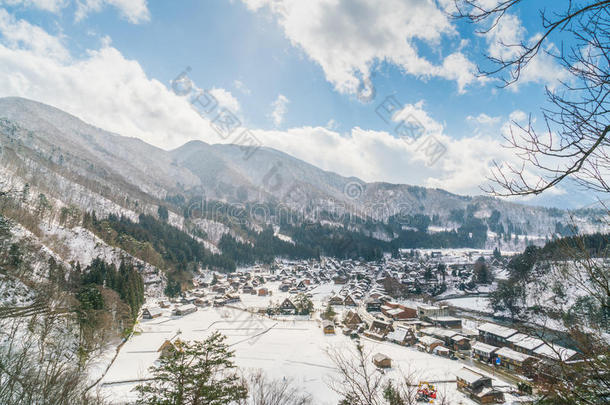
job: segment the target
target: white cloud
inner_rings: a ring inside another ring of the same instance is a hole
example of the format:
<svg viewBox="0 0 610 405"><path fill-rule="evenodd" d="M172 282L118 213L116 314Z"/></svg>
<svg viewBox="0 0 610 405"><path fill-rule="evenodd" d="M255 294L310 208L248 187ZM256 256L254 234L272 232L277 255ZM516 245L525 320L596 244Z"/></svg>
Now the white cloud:
<svg viewBox="0 0 610 405"><path fill-rule="evenodd" d="M240 91L244 94L248 95L252 92L250 90L242 81L238 80L234 80L233 85L236 89Z"/></svg>
<svg viewBox="0 0 610 405"><path fill-rule="evenodd" d="M380 62L386 62L397 65L406 73L425 78L435 76L457 81L459 91L475 81L475 66L459 51L448 56L438 65L420 56L414 41L419 40L437 48L443 37L454 37L456 32L447 15L430 0L366 0L348 1L326 0L242 0L251 10L256 11L266 6L282 26L286 36L294 45L300 47L308 56L322 67L326 77L340 92L353 93L358 89L359 77L368 77L374 64Z"/></svg>
<svg viewBox="0 0 610 405"><path fill-rule="evenodd" d="M0 5L4 4L11 6L21 6L29 8L36 8L41 10L50 12L57 13L67 5L67 0L1 0Z"/></svg>
<svg viewBox="0 0 610 405"><path fill-rule="evenodd" d="M241 108L239 102L230 92L225 89L221 88L213 88L208 92L216 98L220 107L223 107L234 113L239 112Z"/></svg>
<svg viewBox="0 0 610 405"><path fill-rule="evenodd" d="M78 22L91 13L100 11L107 6L112 6L119 10L122 16L132 23L136 24L149 21L150 19L150 13L148 9L147 0L76 0L77 7L75 17Z"/></svg>
<svg viewBox="0 0 610 405"><path fill-rule="evenodd" d="M266 145L283 151L326 170L334 171L346 176L356 176L366 181L382 181L438 187L457 193L480 194L479 184L484 183L494 160L502 161L514 158L510 152L500 147L497 136L479 136L464 138L459 140L453 139L444 133L444 126L432 118L423 108L423 102L406 105L394 116L395 121L414 116L424 128L424 135L416 142L406 142L392 133L394 125L389 125L387 131L373 131L356 127L344 135L329 128L317 127L304 127L270 131L260 130L254 131L256 135ZM434 165L426 166L427 157L422 147L425 140L436 139L447 147L447 152Z"/></svg>
<svg viewBox="0 0 610 405"><path fill-rule="evenodd" d="M528 118L527 114L521 110L516 110L512 112L511 112L509 116L510 121L521 123L525 122Z"/></svg>
<svg viewBox="0 0 610 405"><path fill-rule="evenodd" d="M165 148L177 147L189 140L200 139L209 142L218 142L219 138L206 121L193 110L187 100L178 97L162 83L148 77L138 62L126 58L106 40L100 49L88 51L83 59L75 60L62 45L59 39L22 20L16 21L4 11L0 11L0 96L20 96L50 104L77 116L90 124L127 136L137 137L157 146Z"/></svg>
<svg viewBox="0 0 610 405"><path fill-rule="evenodd" d="M510 61L518 55L521 49L518 45L522 43L527 43L532 46L540 37L540 34L533 35L528 40L526 31L518 17L510 14L506 14L501 18L496 26L492 28L487 36L489 56L502 60ZM559 82L568 78L568 73L563 67L559 65L554 57L548 54L556 51L556 47L552 44L548 44L525 66L520 75L519 81L515 83L509 88L516 91L520 84L524 84L529 82L542 83L547 85L552 89L560 83Z"/></svg>
<svg viewBox="0 0 610 405"><path fill-rule="evenodd" d="M12 49L17 49L28 50L36 54L43 54L53 59L60 60L65 60L69 58L69 53L64 47L60 38L51 35L39 27L32 25L26 21L22 20L17 20L4 9L0 9L0 36L2 37L4 44Z"/></svg>
<svg viewBox="0 0 610 405"><path fill-rule="evenodd" d="M275 126L277 127L281 125L284 119L284 117L287 111L287 105L290 101L288 98L281 94L279 94L276 100L272 104L273 109L270 116Z"/></svg>
<svg viewBox="0 0 610 405"><path fill-rule="evenodd" d="M339 128L339 124L333 119L330 119L327 123L325 127L330 130L335 130Z"/></svg>
<svg viewBox="0 0 610 405"><path fill-rule="evenodd" d="M162 83L148 77L138 62L127 59L106 40L98 50L90 50L83 59L74 59L62 45L61 40L46 33L39 28L13 18L2 12L0 20L0 96L21 96L50 104L77 116L90 124L127 136L132 136L168 150L196 138L213 144L222 141L205 120L194 111L186 99L177 96ZM384 181L440 187L459 193L479 193L478 186L484 181L493 160L511 162L515 159L511 151L500 147L497 134L480 135L455 140L446 135L444 125L437 121L424 110L424 102L403 106L393 119L412 115L423 125L426 136L433 136L447 146L447 153L432 167L425 166L426 157L417 142L410 144L395 136L390 125L386 131L372 131L356 127L344 135L330 128L314 127L291 128L286 130L254 130L255 135L267 146L276 148L327 170L332 170L344 175L356 175L367 181ZM279 94L276 107L280 107L273 116L275 123L281 124L288 98ZM216 96L223 94L225 103L238 103L227 90L215 88ZM4 37L4 31L19 27L19 35ZM514 112L511 117L522 118L523 113Z"/></svg>
<svg viewBox="0 0 610 405"><path fill-rule="evenodd" d="M499 124L502 119L502 117L498 116L493 117L488 115L484 113L481 113L477 116L469 116L468 115L467 120L473 122L477 124L486 125L495 125Z"/></svg>
<svg viewBox="0 0 610 405"><path fill-rule="evenodd" d="M73 0L76 6L75 17L76 21L80 21L90 14L100 12L105 6L111 6L115 8L120 12L121 16L130 22L135 24L150 21L150 14L146 0ZM73 1L69 0L0 0L0 5L19 6L29 8L33 8L54 13L58 13L69 5Z"/></svg>

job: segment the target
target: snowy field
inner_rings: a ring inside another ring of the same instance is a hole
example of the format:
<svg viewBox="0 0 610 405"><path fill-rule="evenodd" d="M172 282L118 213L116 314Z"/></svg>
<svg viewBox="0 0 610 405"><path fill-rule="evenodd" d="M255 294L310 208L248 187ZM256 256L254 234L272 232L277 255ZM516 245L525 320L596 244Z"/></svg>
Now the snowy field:
<svg viewBox="0 0 610 405"><path fill-rule="evenodd" d="M471 296L473 297L468 297L448 299L443 301L442 302L457 308L463 308L461 309L471 310L488 313L493 313L490 302L488 297L481 297Z"/></svg>
<svg viewBox="0 0 610 405"><path fill-rule="evenodd" d="M344 350L354 345L353 341L341 333L338 327L336 335L327 336L323 334L319 320L312 320L296 317L271 319L250 314L240 310L227 308L200 308L197 312L181 317L171 317L168 309L163 317L152 320L143 320L140 324L141 333L134 335L123 347L118 357L101 382L102 392L112 403L124 403L135 400L137 394L132 390L138 383L122 381L149 377L148 369L157 359L159 355L157 351L165 340L178 336L183 340L202 340L214 331L219 331L228 337L227 342L235 352L236 363L243 370L261 369L272 378L292 378L296 384L313 397L315 404L337 404L338 396L326 385L335 371L326 350ZM416 371L422 380L455 380L455 372L464 366L459 362L420 352L414 349L387 342L379 342L362 338L365 349L373 354L380 353L388 355L393 361L392 369L385 374L389 377L398 377L399 369L412 372ZM473 404L457 391L455 382L439 384L439 391L447 394L451 404ZM317 308L333 289L331 285L324 285L312 290ZM247 306L268 303L269 297L244 296Z"/></svg>

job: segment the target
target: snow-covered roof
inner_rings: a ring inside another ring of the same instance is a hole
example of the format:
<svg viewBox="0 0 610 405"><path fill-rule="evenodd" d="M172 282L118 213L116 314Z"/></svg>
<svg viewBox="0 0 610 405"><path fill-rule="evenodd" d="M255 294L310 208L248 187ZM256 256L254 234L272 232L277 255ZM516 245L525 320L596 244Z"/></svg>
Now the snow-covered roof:
<svg viewBox="0 0 610 405"><path fill-rule="evenodd" d="M522 362L526 361L529 357L532 357L525 354L518 352L515 351L507 347L503 347L496 352L496 356L501 357L507 358L515 361Z"/></svg>
<svg viewBox="0 0 610 405"><path fill-rule="evenodd" d="M518 333L518 334L511 336L508 341L521 348L528 350L533 350L539 347L545 343L542 340L522 333Z"/></svg>
<svg viewBox="0 0 610 405"><path fill-rule="evenodd" d="M469 384L470 384L474 383L482 378L486 378L485 376L472 370L468 368L464 367L456 372L456 377L467 382Z"/></svg>
<svg viewBox="0 0 610 405"><path fill-rule="evenodd" d="M431 336L423 336L418 339L418 340L425 345L429 346L436 343L442 343L444 342Z"/></svg>
<svg viewBox="0 0 610 405"><path fill-rule="evenodd" d="M151 316L153 316L158 315L163 313L163 311L161 308L157 307L149 307L151 308L146 308Z"/></svg>
<svg viewBox="0 0 610 405"><path fill-rule="evenodd" d="M401 327L397 328L396 329L396 330L389 333L386 337L386 339L391 340L400 341L401 343L405 339L408 332L408 329L400 328Z"/></svg>
<svg viewBox="0 0 610 405"><path fill-rule="evenodd" d="M452 322L461 321L461 318L459 318L451 316L439 316L435 317L431 317L429 318L433 321L442 322Z"/></svg>
<svg viewBox="0 0 610 405"><path fill-rule="evenodd" d="M423 303L417 305L418 309L425 310L438 310L442 309L440 307L428 304Z"/></svg>
<svg viewBox="0 0 610 405"><path fill-rule="evenodd" d="M494 346L486 344L482 342L476 342L476 343L472 345L472 349L483 353L490 354L497 350L498 350L498 348Z"/></svg>
<svg viewBox="0 0 610 405"><path fill-rule="evenodd" d="M477 330L481 331L505 338L507 338L517 333L517 330L492 323L486 323L479 326Z"/></svg>
<svg viewBox="0 0 610 405"><path fill-rule="evenodd" d="M390 360L390 357L386 355L381 353L378 353L374 355L373 358L374 361L379 362L387 359Z"/></svg>
<svg viewBox="0 0 610 405"><path fill-rule="evenodd" d="M460 333L454 330L446 329L435 327L427 327L421 329L421 332L425 334L443 337L448 338L450 338Z"/></svg>
<svg viewBox="0 0 610 405"><path fill-rule="evenodd" d="M571 349L566 348L558 345L550 345L545 343L545 344L537 348L534 353L554 360L558 360L565 361L570 359L578 353Z"/></svg>

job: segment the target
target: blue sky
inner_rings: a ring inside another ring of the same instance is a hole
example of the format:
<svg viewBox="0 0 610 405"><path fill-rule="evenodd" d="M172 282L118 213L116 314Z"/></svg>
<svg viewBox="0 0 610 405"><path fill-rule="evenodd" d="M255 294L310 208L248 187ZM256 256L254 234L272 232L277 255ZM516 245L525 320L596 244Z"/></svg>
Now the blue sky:
<svg viewBox="0 0 610 405"><path fill-rule="evenodd" d="M517 86L502 90L498 82L475 77L475 65L485 63L484 54L506 52L497 42L473 33L477 27L447 18L442 9L450 0L388 0L381 3L373 0L205 0L157 1L135 0L0 0L0 67L0 96L22 96L55 105L97 126L125 135L139 137L160 147L171 149L193 138L212 143L227 141L218 138L185 101L170 92L170 81L190 65L190 77L199 88L211 90L221 104L237 114L245 128L250 128L264 145L277 148L327 170L372 181L400 182L442 188L461 194L478 194L493 160L514 162L514 155L500 146L513 120L522 123L530 112L536 114L545 102L545 86L555 86L563 73L551 58L542 58ZM415 117L427 134L448 147L444 157L429 165L413 145L406 145L375 111L386 96L393 96L403 104L402 117ZM493 38L528 40L538 32L540 21L535 8L514 11ZM582 206L590 197L579 194L572 185L564 185L556 191L527 202L568 207ZM357 84L369 76L377 95L367 103L359 99ZM546 1L536 3L552 7L553 2Z"/></svg>

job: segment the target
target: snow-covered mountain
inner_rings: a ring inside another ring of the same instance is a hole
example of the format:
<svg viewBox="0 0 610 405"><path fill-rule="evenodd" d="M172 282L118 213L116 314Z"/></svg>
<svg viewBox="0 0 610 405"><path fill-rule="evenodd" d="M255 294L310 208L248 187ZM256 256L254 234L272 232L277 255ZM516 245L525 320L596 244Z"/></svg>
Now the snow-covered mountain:
<svg viewBox="0 0 610 405"><path fill-rule="evenodd" d="M253 151L238 145L212 145L199 141L192 141L172 151L166 151L148 144L142 140L114 134L92 126L73 116L51 106L20 98L1 98L0 103L0 143L2 150L0 170L3 181L14 190L22 190L25 184L53 199L57 208L74 206L83 211L95 211L102 214L118 212L135 219L139 213L154 213L160 203L170 196L181 195L187 200L199 198L235 203L252 202L281 203L298 210L307 207L309 213L314 208L335 211L339 214L347 211L358 216L384 221L391 215L424 214L435 219L435 226L440 229L456 229L455 212L461 210L486 220L496 211L500 212L499 223L519 229L521 234L544 237L554 232L557 223L576 223L581 230L592 231L600 229L590 211L572 212L518 204L485 196L469 197L456 195L443 190L388 183L367 183L355 177L345 177L318 168L277 150L263 147ZM182 213L175 210L170 219L178 226L182 225ZM378 236L391 239L391 234Z"/></svg>

